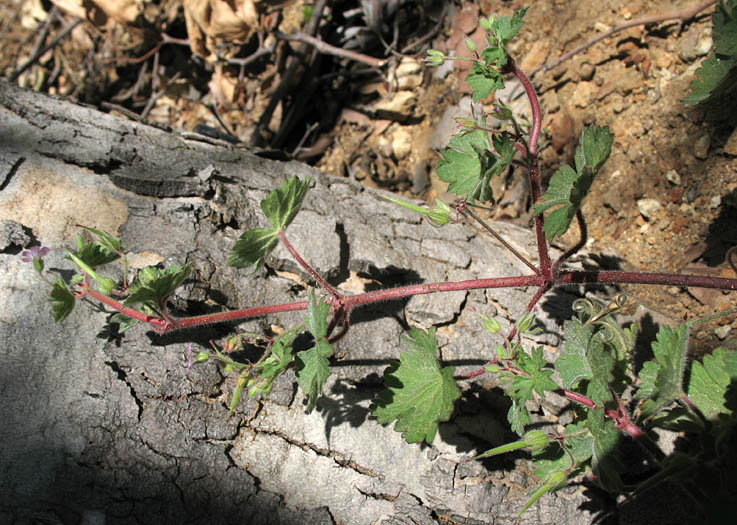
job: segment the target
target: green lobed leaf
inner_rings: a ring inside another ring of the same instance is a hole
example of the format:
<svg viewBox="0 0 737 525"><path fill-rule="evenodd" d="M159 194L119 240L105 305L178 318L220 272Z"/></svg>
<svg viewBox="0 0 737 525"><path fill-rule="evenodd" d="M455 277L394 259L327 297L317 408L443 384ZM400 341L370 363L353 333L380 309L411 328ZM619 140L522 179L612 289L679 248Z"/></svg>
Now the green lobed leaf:
<svg viewBox="0 0 737 525"><path fill-rule="evenodd" d="M684 99L685 103L693 105L700 104L709 106L727 100L737 92L737 0L728 0L717 5L712 15L714 50L710 56L702 62L691 85L692 93Z"/></svg>
<svg viewBox="0 0 737 525"><path fill-rule="evenodd" d="M533 206L533 214L537 215L546 211L551 208L558 207L547 216L544 226L546 237L551 241L557 236L562 235L567 230L581 205L584 198L588 192L598 171L609 156L613 139L613 135L608 127L600 127L588 126L583 131L581 140L575 155L576 171L567 165L560 166L551 178L548 189L538 202Z"/></svg>
<svg viewBox="0 0 737 525"><path fill-rule="evenodd" d="M687 104L693 105L714 103L733 94L737 85L737 58L720 58L714 53L702 62L696 73L696 78L690 83L691 93L682 100Z"/></svg>
<svg viewBox="0 0 737 525"><path fill-rule="evenodd" d="M518 34L524 23L523 19L527 11L528 7L523 7L515 12L511 18L506 16L496 18L492 26L494 30L494 34L501 45L505 45L511 39Z"/></svg>
<svg viewBox="0 0 737 525"><path fill-rule="evenodd" d="M112 252L119 252L122 250L121 246L121 242L119 238L114 237L103 231L91 227L83 226L81 227L97 236L100 240L98 242L102 245L108 250Z"/></svg>
<svg viewBox="0 0 737 525"><path fill-rule="evenodd" d="M90 242L86 242L82 236L78 234L77 241L77 250L70 253L89 267L94 268L114 261L121 257L117 251L119 248L119 241L113 238ZM88 229L94 233L100 230ZM108 235L101 232L99 233L103 235ZM66 258L71 258L67 255Z"/></svg>
<svg viewBox="0 0 737 525"><path fill-rule="evenodd" d="M61 277L57 277L56 281L52 289L50 296L50 300L52 303L52 314L55 322L60 322L66 319L74 309L75 303L75 299L73 293L70 291Z"/></svg>
<svg viewBox="0 0 737 525"><path fill-rule="evenodd" d="M272 229L266 229L258 228L244 232L236 242L229 255L228 265L238 268L250 268L253 273L262 265L265 259L278 244L278 232Z"/></svg>
<svg viewBox="0 0 737 525"><path fill-rule="evenodd" d="M504 82L500 73L492 67L476 61L469 70L469 74L466 76L465 81L472 90L472 97L475 102L481 100L486 99L493 92L504 88Z"/></svg>
<svg viewBox="0 0 737 525"><path fill-rule="evenodd" d="M286 371L293 359L292 350L292 345L297 335L297 330L290 330L282 334L275 339L272 344L270 354L263 362L258 365L255 384L250 387L249 392L249 397L253 397L259 393L268 396L272 390L274 382L279 375Z"/></svg>
<svg viewBox="0 0 737 525"><path fill-rule="evenodd" d="M595 172L599 170L610 155L611 147L613 143L614 135L608 127L587 126L583 131L581 142L585 161L585 167ZM580 174L581 169L577 168Z"/></svg>
<svg viewBox="0 0 737 525"><path fill-rule="evenodd" d="M436 357L437 349L434 328L427 332L412 327L409 337L403 339L409 349L400 355L400 361L389 366L384 374L385 384L388 388L379 395L372 405L372 411L380 424L387 424L396 420L394 431L401 432L407 443L432 442L436 434L439 422L448 421L453 411L454 401L460 397L460 392L453 378L453 367L441 368Z"/></svg>
<svg viewBox="0 0 737 525"><path fill-rule="evenodd" d="M298 383L303 392L307 395L308 399L306 410L309 414L315 407L318 396L321 394L323 386L330 374L328 357L333 354L333 348L326 339L322 338L317 340L314 347L306 351L297 352L295 359L295 369Z"/></svg>
<svg viewBox="0 0 737 525"><path fill-rule="evenodd" d="M328 326L327 316L328 316L330 309L330 305L321 299L318 305L314 291L311 291L309 295L309 299L306 317L306 326L316 340L327 336Z"/></svg>
<svg viewBox="0 0 737 525"><path fill-rule="evenodd" d="M586 425L593 437L592 459L592 470L600 484L605 488L612 491L621 491L624 487L619 475L623 468L616 454L617 446L619 442L620 434L611 419L606 419L602 410L589 410Z"/></svg>
<svg viewBox="0 0 737 525"><path fill-rule="evenodd" d="M144 268L139 271L135 279L131 284L129 290L129 296L124 303L126 305L131 305L139 303L152 303L155 305L169 297L184 281L188 276L191 270L191 263L187 263L181 268L177 265L172 265L162 270L154 266L149 266Z"/></svg>
<svg viewBox="0 0 737 525"><path fill-rule="evenodd" d="M517 435L523 435L527 426L533 422L530 413L526 408L524 402L521 402L515 399L512 399L512 405L508 411L507 418L511 428Z"/></svg>
<svg viewBox="0 0 737 525"><path fill-rule="evenodd" d="M509 133L505 131L505 132L494 134L492 138L492 142L495 150L499 157L498 165L505 166L511 163L515 154L514 140Z"/></svg>
<svg viewBox="0 0 737 525"><path fill-rule="evenodd" d="M645 377L641 376L643 388L635 394L635 398L641 399L648 396L640 408L640 412L644 417L649 417L681 397L683 390L684 371L687 358L687 351L691 322L683 322L674 330L667 326L662 326L659 330L652 348L655 359L644 365ZM655 374L654 382L651 378Z"/></svg>
<svg viewBox="0 0 737 525"><path fill-rule="evenodd" d="M551 391L555 390L559 387L551 378L554 370L546 369L547 363L543 356L543 351L542 347L537 347L532 350L531 357L521 351L517 356L516 360L519 367L530 375L529 379L531 383L531 389L535 391L539 396L544 396L546 391Z"/></svg>
<svg viewBox="0 0 737 525"><path fill-rule="evenodd" d="M295 176L283 182L281 186L268 194L266 198L261 202L261 207L265 215L276 232L284 231L292 221L300 209L303 200L309 188L311 180L308 176L302 180Z"/></svg>
<svg viewBox="0 0 737 525"><path fill-rule="evenodd" d="M691 365L688 383L688 397L699 409L704 416L711 421L723 415L733 415L734 405L730 408L726 398L729 386L737 384L737 351L718 348L711 354L705 355L701 363L694 361Z"/></svg>
<svg viewBox="0 0 737 525"><path fill-rule="evenodd" d="M582 380L589 380L584 393L595 402L600 405L611 399L609 386L614 379L612 372L615 366L615 358L611 349L604 341L602 330L595 325L584 323L581 318L574 318L564 324L565 353L556 360L554 366L560 375L564 388L575 389Z"/></svg>
<svg viewBox="0 0 737 525"><path fill-rule="evenodd" d="M737 0L729 0L718 5L712 15L714 40L714 49L717 54L728 56L733 56L737 54Z"/></svg>
<svg viewBox="0 0 737 525"><path fill-rule="evenodd" d="M490 167L496 162L496 158L491 154L489 141L486 132L482 130L475 130L461 135L457 135L449 142L449 148L441 153L442 158L438 165L437 170L438 177L443 181L448 183L448 191L470 201L477 199L483 201L491 200L493 196L489 182L491 173L488 173Z"/></svg>

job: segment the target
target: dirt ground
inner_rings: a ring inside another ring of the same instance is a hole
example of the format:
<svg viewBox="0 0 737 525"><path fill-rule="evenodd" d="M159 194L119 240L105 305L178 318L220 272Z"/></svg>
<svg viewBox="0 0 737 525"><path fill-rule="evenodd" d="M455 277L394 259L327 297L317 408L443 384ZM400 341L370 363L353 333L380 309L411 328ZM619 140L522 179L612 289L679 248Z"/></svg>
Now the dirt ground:
<svg viewBox="0 0 737 525"><path fill-rule="evenodd" d="M214 55L194 57L190 47L173 41L152 53L164 32L180 40L188 36L179 1L150 2L134 22L122 23L110 19L83 22L16 80L22 85L70 97L115 112L178 129L206 132L252 147L264 155L305 160L323 171L428 201L445 194L434 173L439 147L446 143L455 125L450 117L470 93L462 79L463 69L428 71L418 59L427 45L458 56L466 54L464 37L479 39L478 18L489 14L510 15L525 2L508 1L397 3L395 11L386 6L373 24L358 2L330 2L320 37L366 56L388 59L382 66L316 53L307 45L301 62L293 60L301 44L274 41L273 32L291 33L306 26L310 4L300 0L281 7L260 8L258 28L248 30L241 46L223 41L217 51L230 58L248 57L271 45L274 51L245 65L215 61ZM712 47L710 8L686 24L674 21L630 28L606 39L553 69L538 72L532 77L541 94L545 125L540 148L544 176L550 176L561 163L570 163L582 126L591 123L610 126L616 135L611 157L595 182L582 210L588 222L588 249L605 268L693 273L737 277L726 261L726 251L737 244L737 117L727 113L712 115L683 103L696 69ZM520 35L509 48L523 70L530 71L593 38L617 21L670 12L695 5L695 0L545 0L532 3ZM7 79L30 56L52 5L30 0L3 3L0 7L0 70ZM625 288L633 305L640 305L671 320L697 318L735 306L734 293L642 286ZM528 197L519 170L497 188L499 205L487 216L528 225L530 221ZM701 327L694 337L694 351L705 351L720 345L737 345L737 319L734 315ZM63 30L72 16L49 23L49 39ZM282 84L292 91L279 104L268 107ZM523 115L530 110L522 97L508 102ZM578 231L570 231L562 240L561 247L576 242ZM375 28L373 33L355 29L363 24Z"/></svg>

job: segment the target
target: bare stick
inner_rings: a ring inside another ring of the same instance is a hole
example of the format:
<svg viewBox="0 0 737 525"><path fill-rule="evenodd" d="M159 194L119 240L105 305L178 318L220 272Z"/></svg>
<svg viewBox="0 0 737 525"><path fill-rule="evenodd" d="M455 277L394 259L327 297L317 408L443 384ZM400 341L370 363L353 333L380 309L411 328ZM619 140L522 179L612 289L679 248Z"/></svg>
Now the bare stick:
<svg viewBox="0 0 737 525"><path fill-rule="evenodd" d="M498 241L508 250L533 271L538 275L541 271L536 267L512 246L475 213L467 207L462 210L461 213L470 215L474 219L491 235Z"/></svg>
<svg viewBox="0 0 737 525"><path fill-rule="evenodd" d="M68 34L78 25L82 22L82 18L76 17L72 23L70 24L54 37L50 43L39 50L34 54L23 64L15 71L10 75L9 80L11 82L15 82L19 76L35 63L41 56L54 47Z"/></svg>
<svg viewBox="0 0 737 525"><path fill-rule="evenodd" d="M684 22L692 18L701 11L717 3L717 0L707 0L697 5L679 10L660 15L653 15L616 23L607 31L591 40L564 54L555 60L541 65L533 69L528 75L531 77L540 70L547 71L557 66L581 52L604 39L630 27L657 23L672 20L676 20Z"/></svg>
<svg viewBox="0 0 737 525"><path fill-rule="evenodd" d="M277 31L275 34L276 38L289 41L296 41L308 44L312 46L321 53L345 58L372 66L377 68L383 66L387 61L387 59L379 59L359 53L334 46L320 39L304 33L298 32L288 35Z"/></svg>

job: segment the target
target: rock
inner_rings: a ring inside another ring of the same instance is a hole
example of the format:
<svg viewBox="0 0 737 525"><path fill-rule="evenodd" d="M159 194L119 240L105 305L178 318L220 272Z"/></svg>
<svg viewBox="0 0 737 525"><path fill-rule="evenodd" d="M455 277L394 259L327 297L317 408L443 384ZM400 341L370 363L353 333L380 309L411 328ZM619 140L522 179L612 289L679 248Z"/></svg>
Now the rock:
<svg viewBox="0 0 737 525"><path fill-rule="evenodd" d="M694 144L694 156L699 159L703 160L707 158L709 150L710 144L710 134L704 134L697 139Z"/></svg>
<svg viewBox="0 0 737 525"><path fill-rule="evenodd" d="M581 79L585 81L589 81L593 78L595 71L595 66L588 62L583 62L579 68L579 74Z"/></svg>
<svg viewBox="0 0 737 525"><path fill-rule="evenodd" d="M718 195L711 197L709 205L710 209L718 209L721 205L722 201L721 196Z"/></svg>
<svg viewBox="0 0 737 525"><path fill-rule="evenodd" d="M681 177L679 173L675 170L669 170L665 175L667 180L672 184L676 186L680 185L681 183Z"/></svg>
<svg viewBox="0 0 737 525"><path fill-rule="evenodd" d="M644 218L649 220L653 218L655 214L661 210L662 206L658 200L651 198L645 198L637 201L637 207L640 213Z"/></svg>
<svg viewBox="0 0 737 525"><path fill-rule="evenodd" d="M396 92L389 100L383 100L375 106L375 110L376 118L383 119L387 119L402 122L412 116L417 100L416 94L412 91L401 90Z"/></svg>
<svg viewBox="0 0 737 525"><path fill-rule="evenodd" d="M733 328L729 325L724 325L717 327L714 332L720 340L724 340L728 336L732 329Z"/></svg>
<svg viewBox="0 0 737 525"><path fill-rule="evenodd" d="M419 87L422 83L425 68L421 62L413 58L407 57L403 57L396 69L390 72L388 79L393 86L401 90L409 90Z"/></svg>
<svg viewBox="0 0 737 525"><path fill-rule="evenodd" d="M412 148L412 136L406 128L400 127L393 132L392 137L392 151L397 160L405 159L411 152Z"/></svg>
<svg viewBox="0 0 737 525"><path fill-rule="evenodd" d="M585 108L592 104L599 88L593 83L584 81L579 83L576 87L572 96L572 102L575 107Z"/></svg>
<svg viewBox="0 0 737 525"><path fill-rule="evenodd" d="M724 152L731 156L737 156L737 128L735 128L730 135L724 147Z"/></svg>

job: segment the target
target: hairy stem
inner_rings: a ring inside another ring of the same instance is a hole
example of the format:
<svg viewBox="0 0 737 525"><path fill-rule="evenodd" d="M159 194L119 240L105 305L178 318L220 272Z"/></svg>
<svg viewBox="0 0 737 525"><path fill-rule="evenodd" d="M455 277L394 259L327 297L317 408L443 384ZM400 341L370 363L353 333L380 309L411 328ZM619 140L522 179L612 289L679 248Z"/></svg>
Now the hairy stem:
<svg viewBox="0 0 737 525"><path fill-rule="evenodd" d="M498 241L508 250L533 271L537 274L540 274L540 270L536 267L512 246L502 237L486 222L468 207L467 207L462 210L463 214L469 215L474 219L491 235Z"/></svg>
<svg viewBox="0 0 737 525"><path fill-rule="evenodd" d="M287 239L283 231L279 231L278 236L281 241L289 252L294 258L315 280L322 288L335 298L338 303L342 303L344 296L336 290L315 270L302 258Z"/></svg>

